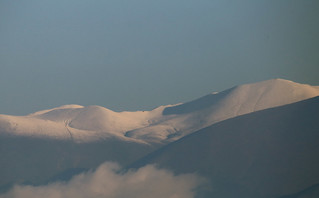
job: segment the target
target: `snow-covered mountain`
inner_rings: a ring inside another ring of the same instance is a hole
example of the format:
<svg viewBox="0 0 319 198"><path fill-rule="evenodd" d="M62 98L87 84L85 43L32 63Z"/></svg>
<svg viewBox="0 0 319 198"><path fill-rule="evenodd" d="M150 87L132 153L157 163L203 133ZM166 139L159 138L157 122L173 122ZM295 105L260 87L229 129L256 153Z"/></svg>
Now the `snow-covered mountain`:
<svg viewBox="0 0 319 198"><path fill-rule="evenodd" d="M134 129L143 127L149 125L148 121L161 116L163 106L150 112L141 111L139 112L115 112L100 106L89 106L85 107L77 105L66 105L48 110L41 111L25 116L16 116L0 115L0 131L7 135L54 139L67 140L71 140L75 142L88 142L97 141L110 138L117 138L126 141L143 142L138 139L124 137L125 132Z"/></svg>
<svg viewBox="0 0 319 198"><path fill-rule="evenodd" d="M85 107L77 105L67 105L52 109L41 111L25 116L18 116L0 115L0 133L8 135L66 140L71 140L75 142L89 142L112 138L116 138L125 141L143 143L164 143L174 141L188 134L217 122L241 115L260 110L292 103L314 97L319 95L319 87L295 83L291 81L279 79L275 79L257 83L238 86L219 93L213 93L193 101L182 104L162 106L150 111L124 112L117 112L98 106L89 106Z"/></svg>
<svg viewBox="0 0 319 198"><path fill-rule="evenodd" d="M202 194L199 198L219 197L244 198L306 198L319 197L319 96L307 100L279 107L264 110L240 116L220 122L198 131L167 145L136 162L132 167L138 167L147 164L156 164L161 168L173 170L177 173L197 173L208 178L211 183L211 188Z"/></svg>
<svg viewBox="0 0 319 198"><path fill-rule="evenodd" d="M60 175L71 174L79 170L95 168L105 161L115 161L125 166L169 143L175 141L196 131L224 120L253 112L288 104L319 96L319 87L295 83L287 80L277 79L239 86L217 93L213 93L193 101L181 104L161 106L151 111L123 112L117 112L98 106L67 105L37 112L24 116L0 115L0 191L11 184L20 183L42 184Z"/></svg>
<svg viewBox="0 0 319 198"><path fill-rule="evenodd" d="M319 95L319 87L295 83L291 81L279 79L275 79L266 81L238 86L218 93L213 93L205 96L193 101L182 104L167 107L162 111L163 118L151 125L143 128L136 129L127 133L126 136L132 137L137 139L141 139L153 141L171 142L200 129L218 122L224 120L241 115L265 109L293 103L299 101L314 97Z"/></svg>

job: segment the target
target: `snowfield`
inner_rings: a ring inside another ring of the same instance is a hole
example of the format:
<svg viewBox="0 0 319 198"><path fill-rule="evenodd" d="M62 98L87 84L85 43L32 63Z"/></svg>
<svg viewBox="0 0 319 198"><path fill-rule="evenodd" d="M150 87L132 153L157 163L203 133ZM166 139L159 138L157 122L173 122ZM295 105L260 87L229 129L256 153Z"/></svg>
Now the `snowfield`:
<svg viewBox="0 0 319 198"><path fill-rule="evenodd" d="M168 177L160 183L174 198L175 192L171 186L176 186L176 182L185 187L180 189L177 196L191 192L202 183L183 181L185 175L191 174L196 178L205 177L210 184L196 197L201 198L219 197L256 198L319 197L319 174L318 170L319 162L319 124L319 87L296 83L288 80L276 79L256 83L237 86L218 93L214 92L198 99L185 103L161 106L150 111L116 112L100 106L65 105L60 107L40 111L24 116L0 115L0 197L25 197L25 193L29 193L29 197L43 197L41 193L53 192L64 195L78 190L78 185L85 187L90 184L100 183L100 180L92 180L95 176L100 177L100 171L112 175L119 180L128 177L134 183L137 176L141 181L141 188L132 188L133 191L138 190L142 193L146 192L144 186L150 182L144 179L150 175L151 181L156 181L168 172ZM103 168L104 162L115 162L122 167L140 168L126 173ZM103 176L100 190L107 196L123 192L120 190L115 192L104 189L112 182ZM85 190L95 196L97 191ZM82 172L78 177L70 178ZM149 170L146 175L142 170ZM122 187L121 181L116 186ZM155 167L150 169L141 167ZM2 196L5 191L9 193ZM82 196L81 192L77 197Z"/></svg>
<svg viewBox="0 0 319 198"><path fill-rule="evenodd" d="M67 105L47 110L36 112L26 116L18 116L0 115L0 133L5 135L16 136L23 136L37 138L45 138L63 140L71 140L75 142L88 142L97 141L110 138L115 138L125 141L144 143L148 144L157 143L165 143L174 141L186 135L220 121L241 115L265 109L293 103L310 98L314 97L319 95L319 87L301 84L290 81L281 79L274 79L266 81L238 86L218 93L213 93L193 101L181 104L161 106L151 111L121 112L115 112L106 108L98 106L89 106L85 107L78 105Z"/></svg>
<svg viewBox="0 0 319 198"><path fill-rule="evenodd" d="M235 117L212 125L182 138L155 151L134 163L131 167L142 167L147 164L155 164L159 167L174 171L175 174L196 173L209 179L211 183L211 189L206 192L207 196L198 196L202 198L218 197L247 198L310 198L319 197L319 96L299 102Z"/></svg>

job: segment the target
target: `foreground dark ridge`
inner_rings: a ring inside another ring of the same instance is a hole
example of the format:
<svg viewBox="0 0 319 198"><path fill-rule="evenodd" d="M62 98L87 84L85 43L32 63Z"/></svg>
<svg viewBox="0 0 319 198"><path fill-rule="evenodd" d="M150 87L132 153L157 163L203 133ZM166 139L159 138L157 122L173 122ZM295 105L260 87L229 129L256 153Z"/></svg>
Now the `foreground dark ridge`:
<svg viewBox="0 0 319 198"><path fill-rule="evenodd" d="M187 136L156 151L136 162L130 167L139 167L145 164L156 164L160 167L173 170L177 173L198 173L210 179L212 191L201 197L267 198L288 197L292 198L303 197L319 197L319 156L319 97L292 104L265 110L241 116L218 123Z"/></svg>

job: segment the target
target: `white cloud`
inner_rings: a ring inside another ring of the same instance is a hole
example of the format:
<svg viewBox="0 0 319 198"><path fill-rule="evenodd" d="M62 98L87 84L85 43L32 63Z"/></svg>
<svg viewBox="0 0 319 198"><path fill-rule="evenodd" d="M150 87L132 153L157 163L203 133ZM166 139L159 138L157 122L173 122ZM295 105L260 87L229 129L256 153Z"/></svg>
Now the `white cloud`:
<svg viewBox="0 0 319 198"><path fill-rule="evenodd" d="M108 162L101 165L96 171L79 174L67 182L60 182L54 183L44 186L22 186L18 185L5 194L0 195L0 198L83 198L128 198L126 197L135 198L193 198L195 194L193 190L204 182L204 179L194 174L189 174L175 175L171 172L163 169L158 169L152 165L148 165L135 171L132 170L125 173L117 173L121 169L117 164Z"/></svg>

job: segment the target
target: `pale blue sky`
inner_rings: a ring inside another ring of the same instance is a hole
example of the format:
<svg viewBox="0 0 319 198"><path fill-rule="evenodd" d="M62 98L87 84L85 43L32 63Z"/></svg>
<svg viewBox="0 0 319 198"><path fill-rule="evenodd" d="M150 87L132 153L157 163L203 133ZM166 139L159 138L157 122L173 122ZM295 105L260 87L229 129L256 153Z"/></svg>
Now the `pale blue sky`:
<svg viewBox="0 0 319 198"><path fill-rule="evenodd" d="M21 115L66 104L100 105L116 111L129 110L147 110L163 105L189 101L214 91L221 91L235 85L275 78L284 78L298 82L319 85L319 0L263 0L259 1L203 0L69 0L0 0L0 114L8 114Z"/></svg>

